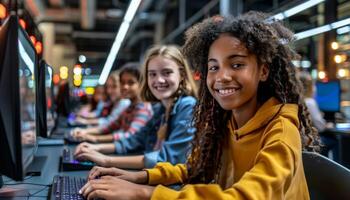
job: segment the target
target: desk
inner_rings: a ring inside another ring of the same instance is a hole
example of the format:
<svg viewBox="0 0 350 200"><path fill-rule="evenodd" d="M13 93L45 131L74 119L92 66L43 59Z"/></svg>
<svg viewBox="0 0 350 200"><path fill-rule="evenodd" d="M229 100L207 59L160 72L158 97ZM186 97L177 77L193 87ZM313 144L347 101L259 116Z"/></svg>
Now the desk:
<svg viewBox="0 0 350 200"><path fill-rule="evenodd" d="M350 169L350 128L330 128L332 129L327 129L321 134L328 135L330 134L335 136L338 142L339 162L341 164L346 167Z"/></svg>
<svg viewBox="0 0 350 200"><path fill-rule="evenodd" d="M81 171L63 172L59 172L59 157L61 156L64 146L39 146L37 151L36 156L47 156L47 159L44 165L40 176L27 177L27 179L22 182L15 182L6 177L3 177L5 184L20 183L34 183L39 184L48 185L52 184L53 177L56 175L64 175L82 177L86 177L89 171ZM28 185L23 184L23 185L14 185L5 186L3 187L20 188L27 189L32 194L38 192L34 197L27 198L29 197L21 197L15 199L28 199L32 200L37 199L47 199L49 189L48 187L44 188L44 186ZM68 146L69 148L74 149L75 146ZM40 192L41 189L45 189ZM0 200L5 199L4 197Z"/></svg>

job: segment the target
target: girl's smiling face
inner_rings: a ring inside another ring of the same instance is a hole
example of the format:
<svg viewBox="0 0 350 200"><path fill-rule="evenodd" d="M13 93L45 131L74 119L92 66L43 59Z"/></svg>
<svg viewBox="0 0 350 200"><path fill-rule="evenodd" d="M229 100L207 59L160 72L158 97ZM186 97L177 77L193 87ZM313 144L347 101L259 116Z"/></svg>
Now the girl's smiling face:
<svg viewBox="0 0 350 200"><path fill-rule="evenodd" d="M265 81L268 76L268 69L266 65L259 66L255 55L250 53L243 43L242 43L236 38L227 34L221 34L218 39L214 41L210 47L208 57L208 63L207 86L210 92L223 109L237 111L244 111L247 109L255 109L257 104L257 95L258 85L260 81Z"/></svg>
<svg viewBox="0 0 350 200"><path fill-rule="evenodd" d="M171 99L174 94L178 89L181 81L180 68L177 63L170 59L160 56L156 56L150 60L148 64L147 71L148 86L153 95L159 100L163 102Z"/></svg>

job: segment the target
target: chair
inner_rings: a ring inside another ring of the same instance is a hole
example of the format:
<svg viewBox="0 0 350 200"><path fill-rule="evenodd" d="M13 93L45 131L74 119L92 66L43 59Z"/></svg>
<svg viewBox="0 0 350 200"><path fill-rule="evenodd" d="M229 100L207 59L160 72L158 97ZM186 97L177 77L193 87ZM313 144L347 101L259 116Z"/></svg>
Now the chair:
<svg viewBox="0 0 350 200"><path fill-rule="evenodd" d="M311 200L323 200L346 199L350 199L350 170L335 162L319 154L312 152L302 152L303 164Z"/></svg>

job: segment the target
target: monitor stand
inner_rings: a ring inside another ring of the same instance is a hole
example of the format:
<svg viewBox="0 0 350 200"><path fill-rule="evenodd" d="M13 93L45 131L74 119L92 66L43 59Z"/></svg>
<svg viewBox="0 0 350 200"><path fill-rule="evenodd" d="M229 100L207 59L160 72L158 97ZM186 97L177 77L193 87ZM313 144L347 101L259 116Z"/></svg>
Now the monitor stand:
<svg viewBox="0 0 350 200"><path fill-rule="evenodd" d="M35 156L33 160L26 170L26 175L33 176L41 176L41 171L42 171L44 166L47 159L47 156Z"/></svg>
<svg viewBox="0 0 350 200"><path fill-rule="evenodd" d="M16 188L4 187L4 183L1 174L0 175L0 199L23 199L23 197L29 197L29 193L30 194L28 190L21 188Z"/></svg>

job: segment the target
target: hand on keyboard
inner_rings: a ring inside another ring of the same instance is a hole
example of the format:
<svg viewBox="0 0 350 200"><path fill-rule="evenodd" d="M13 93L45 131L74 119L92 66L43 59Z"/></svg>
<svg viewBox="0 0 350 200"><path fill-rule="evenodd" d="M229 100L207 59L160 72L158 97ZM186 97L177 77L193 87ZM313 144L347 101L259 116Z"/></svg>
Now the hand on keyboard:
<svg viewBox="0 0 350 200"><path fill-rule="evenodd" d="M141 185L129 182L115 177L109 176L104 176L99 179L90 180L83 186L79 192L83 196L88 199L93 199L100 198L108 200L123 199L150 199L154 189L154 187L146 185Z"/></svg>
<svg viewBox="0 0 350 200"><path fill-rule="evenodd" d="M97 178L100 177L108 175L108 176L112 176L125 180L135 183L142 184L146 184L148 180L147 173L146 171L132 172L116 168L109 168L94 166L91 170L88 177L88 180L92 180Z"/></svg>
<svg viewBox="0 0 350 200"><path fill-rule="evenodd" d="M76 147L74 154L74 156L76 156L82 153L84 148L90 149L96 151L100 152L98 151L100 151L99 145L87 143L88 142L84 142L80 144Z"/></svg>
<svg viewBox="0 0 350 200"><path fill-rule="evenodd" d="M100 166L108 167L109 163L109 156L107 156L94 150L84 147L83 147L79 150L81 151L77 154L75 156L76 159L82 161L90 161L95 163Z"/></svg>
<svg viewBox="0 0 350 200"><path fill-rule="evenodd" d="M84 141L93 142L93 143L97 142L96 136L89 134L89 132L85 129L75 128L77 129L72 130L71 135L76 139L80 141Z"/></svg>

